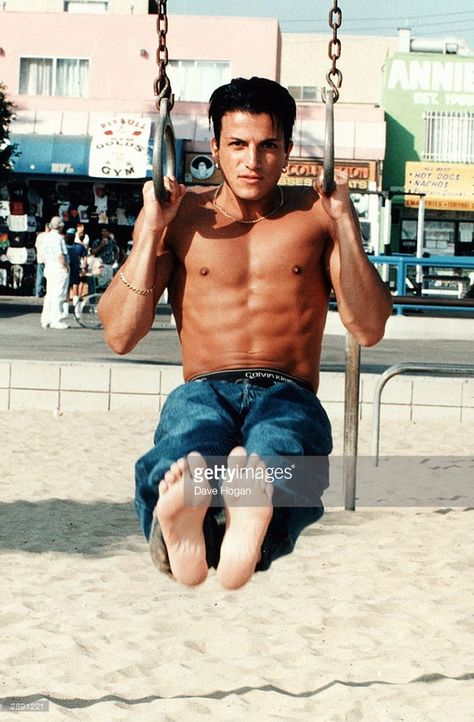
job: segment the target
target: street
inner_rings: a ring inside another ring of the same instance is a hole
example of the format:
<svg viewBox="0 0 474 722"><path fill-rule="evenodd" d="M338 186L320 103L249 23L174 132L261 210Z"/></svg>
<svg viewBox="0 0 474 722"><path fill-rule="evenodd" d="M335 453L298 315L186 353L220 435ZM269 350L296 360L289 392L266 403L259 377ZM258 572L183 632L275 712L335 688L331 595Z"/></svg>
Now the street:
<svg viewBox="0 0 474 722"><path fill-rule="evenodd" d="M180 364L179 340L175 329L163 328L169 318L160 312L156 317L156 323L150 332L128 356L117 356L104 343L102 331L81 328L73 318L69 322L71 327L65 331L43 330L40 325L41 300L29 297L0 297L0 359L9 359L96 362ZM440 317L440 339L421 339L383 340L376 347L361 350L361 371L369 373L379 373L391 365L402 362L425 363L447 363L470 364L473 360L473 340L443 340L443 319ZM344 357L345 338L341 335L325 335L321 363L322 370L343 371L345 362Z"/></svg>

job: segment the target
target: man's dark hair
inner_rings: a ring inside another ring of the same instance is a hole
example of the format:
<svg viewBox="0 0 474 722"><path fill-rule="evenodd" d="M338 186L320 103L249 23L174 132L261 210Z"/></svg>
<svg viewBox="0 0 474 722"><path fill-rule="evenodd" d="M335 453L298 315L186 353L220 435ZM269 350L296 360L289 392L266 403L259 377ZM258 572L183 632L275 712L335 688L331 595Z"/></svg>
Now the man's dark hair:
<svg viewBox="0 0 474 722"><path fill-rule="evenodd" d="M226 113L240 111L247 112L253 115L263 113L269 114L283 132L285 145L285 150L287 150L292 137L292 131L296 115L296 104L288 90L276 82L265 78L253 77L249 79L235 78L229 83L218 88L212 93L209 104L208 114L209 120L212 124L216 141L219 146L223 115Z"/></svg>

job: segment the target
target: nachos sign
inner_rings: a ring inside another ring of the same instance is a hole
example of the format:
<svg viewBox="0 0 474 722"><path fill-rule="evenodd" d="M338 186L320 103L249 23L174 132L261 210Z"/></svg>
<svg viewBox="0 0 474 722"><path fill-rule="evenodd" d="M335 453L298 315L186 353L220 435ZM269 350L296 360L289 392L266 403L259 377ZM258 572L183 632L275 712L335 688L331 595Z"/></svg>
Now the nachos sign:
<svg viewBox="0 0 474 722"><path fill-rule="evenodd" d="M108 119L98 123L91 142L89 160L89 176L94 177L121 178L145 178L147 171L147 158L148 144L151 128L151 119L124 115L112 119Z"/></svg>

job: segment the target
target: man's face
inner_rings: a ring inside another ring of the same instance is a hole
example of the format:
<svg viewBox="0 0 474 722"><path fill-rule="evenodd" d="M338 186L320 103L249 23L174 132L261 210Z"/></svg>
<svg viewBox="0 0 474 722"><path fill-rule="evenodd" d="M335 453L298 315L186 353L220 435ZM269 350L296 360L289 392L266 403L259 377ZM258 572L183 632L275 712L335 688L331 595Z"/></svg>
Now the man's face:
<svg viewBox="0 0 474 722"><path fill-rule="evenodd" d="M282 131L275 124L271 116L265 113L255 115L245 112L237 111L223 115L219 147L215 138L211 143L214 159L218 160L226 181L235 195L243 200L259 200L269 194L277 183L283 168L287 163L292 144L286 151Z"/></svg>

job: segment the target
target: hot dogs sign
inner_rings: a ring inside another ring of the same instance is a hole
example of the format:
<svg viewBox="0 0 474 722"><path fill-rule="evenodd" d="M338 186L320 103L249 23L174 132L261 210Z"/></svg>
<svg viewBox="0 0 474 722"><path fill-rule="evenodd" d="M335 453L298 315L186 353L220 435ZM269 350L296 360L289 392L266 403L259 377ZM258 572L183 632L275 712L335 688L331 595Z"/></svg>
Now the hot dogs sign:
<svg viewBox="0 0 474 722"><path fill-rule="evenodd" d="M108 119L98 123L92 138L89 160L89 176L94 177L123 178L145 178L147 171L147 155L151 126L151 119L124 115L112 119Z"/></svg>

